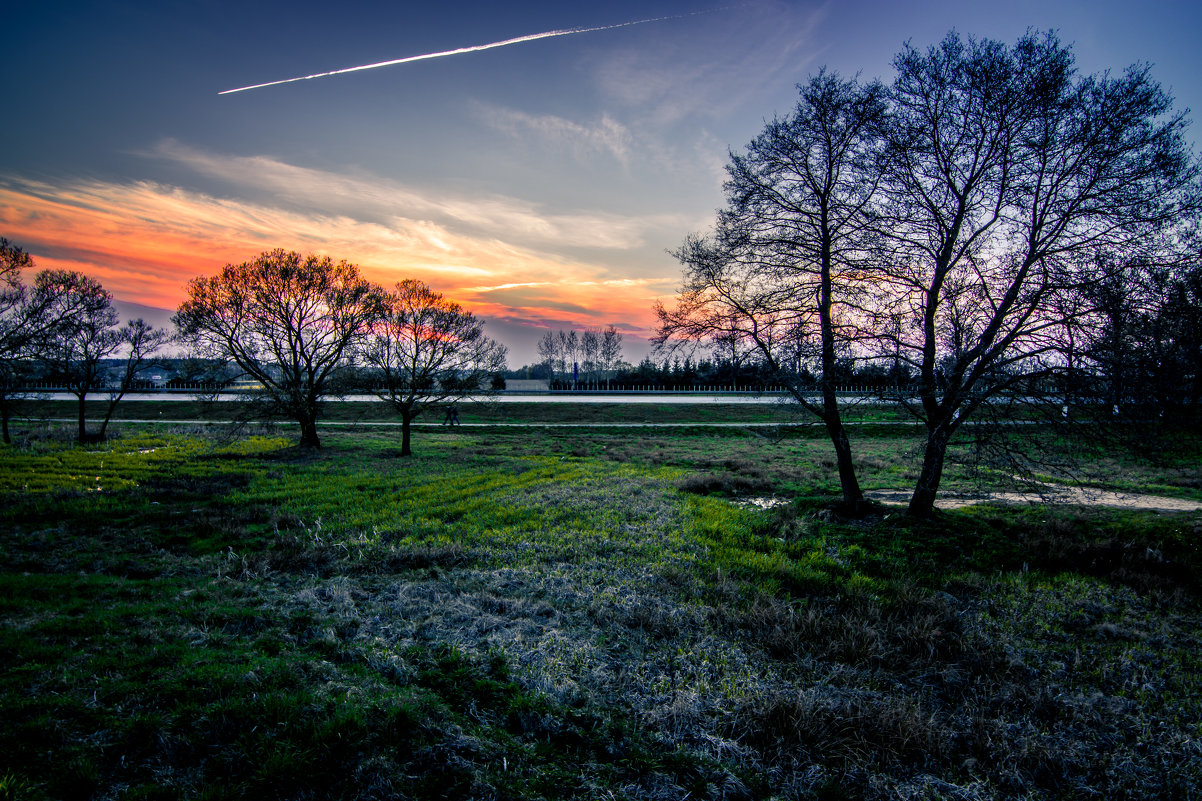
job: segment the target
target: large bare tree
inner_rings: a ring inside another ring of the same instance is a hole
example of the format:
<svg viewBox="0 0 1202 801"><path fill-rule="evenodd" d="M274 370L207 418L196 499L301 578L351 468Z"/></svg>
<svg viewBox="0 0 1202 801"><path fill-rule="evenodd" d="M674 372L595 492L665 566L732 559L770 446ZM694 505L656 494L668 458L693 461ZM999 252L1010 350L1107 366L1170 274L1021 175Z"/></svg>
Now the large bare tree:
<svg viewBox="0 0 1202 801"><path fill-rule="evenodd" d="M883 351L895 354L918 374L917 392L909 406L927 428L922 465L909 508L911 515L928 516L934 508L949 441L966 420L1006 393L1025 393L1062 364L1063 299L1097 277L1091 268L1102 249L1133 254L1155 242L1158 232L1197 206L1197 169L1183 138L1185 117L1172 112L1171 100L1144 68L1131 68L1122 75L1076 76L1071 52L1052 35L1026 35L1013 46L950 35L925 53L908 46L896 57L887 166L883 175L879 229L889 237L880 261L889 277L879 284L878 319L899 322L888 334L878 322Z"/></svg>
<svg viewBox="0 0 1202 801"><path fill-rule="evenodd" d="M321 447L317 427L323 397L338 391L337 380L358 341L365 337L381 311L382 291L364 279L356 266L324 256L298 254L277 248L245 263L227 265L215 276L194 278L187 286L188 297L173 318L182 336L196 347L200 355L231 359L248 378L260 385L251 398L266 405L267 410L294 419L300 427L300 446Z"/></svg>
<svg viewBox="0 0 1202 801"><path fill-rule="evenodd" d="M454 403L472 394L490 391L490 377L505 369L506 348L484 335L483 321L418 280L400 281L384 298L382 314L363 343L362 358L368 370L366 377L376 395L389 404L402 419L402 456L411 456L411 423L432 405Z"/></svg>
<svg viewBox="0 0 1202 801"><path fill-rule="evenodd" d="M75 271L47 270L37 274L31 300L41 318L50 321L32 347L49 380L61 384L77 398L78 441L102 441L116 407L143 371L153 364L152 357L168 340L168 334L137 318L120 327L117 311L112 307L112 295L98 281ZM89 433L86 418L87 397L102 392L107 394L107 404L99 429ZM119 373L114 376L109 374L108 361L121 357Z"/></svg>
<svg viewBox="0 0 1202 801"><path fill-rule="evenodd" d="M856 337L860 290L867 277L865 254L872 230L871 204L878 184L879 128L885 108L883 87L878 82L866 85L823 71L799 88L801 97L792 116L772 121L741 155L732 155L725 188L727 200L711 236L691 236L675 254L685 267L685 281L674 307L655 306L659 320L658 343L709 341L735 352L749 353L768 366L801 406L819 417L825 426L836 455L844 511L855 514L862 510L863 499L835 387L836 365ZM820 399L814 401L802 379L802 366L817 359Z"/></svg>

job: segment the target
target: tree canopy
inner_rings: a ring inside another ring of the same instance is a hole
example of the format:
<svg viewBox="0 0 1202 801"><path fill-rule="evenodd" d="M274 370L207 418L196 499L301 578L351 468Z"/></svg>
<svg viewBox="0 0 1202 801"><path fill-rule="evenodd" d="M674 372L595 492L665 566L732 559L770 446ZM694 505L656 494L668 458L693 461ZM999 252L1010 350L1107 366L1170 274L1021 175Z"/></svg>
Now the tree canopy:
<svg viewBox="0 0 1202 801"><path fill-rule="evenodd" d="M822 419L835 450L845 510L856 513L864 502L835 391L836 367L849 343L857 339L853 326L864 274L864 255L873 217L867 213L879 182L880 131L885 110L884 89L878 82L866 85L823 71L800 87L800 99L792 116L772 121L741 155L732 155L725 187L727 202L710 237L691 236L675 254L685 267L685 283L673 309L657 303L658 343L709 340L762 361L802 406ZM812 402L802 387L809 383L802 363L815 356L819 367L821 399Z"/></svg>
<svg viewBox="0 0 1202 801"><path fill-rule="evenodd" d="M320 447L317 425L323 397L338 390L337 380L356 344L365 337L381 310L382 292L362 277L356 266L324 256L302 254L276 249L245 263L226 265L217 275L193 279L187 286L188 298L173 317L177 328L203 354L231 360L256 387L248 396L269 410L290 417L300 425L300 446Z"/></svg>
<svg viewBox="0 0 1202 801"><path fill-rule="evenodd" d="M825 387L842 357L888 361L899 374L915 374L913 388L895 395L926 427L923 461L909 509L914 516L932 513L950 437L1000 396L1031 396L1066 367L1066 338L1092 315L1086 290L1101 280L1102 254L1116 252L1148 264L1164 263L1176 240L1174 230L1201 207L1196 160L1184 141L1186 119L1145 67L1132 67L1119 76L1077 74L1071 50L1050 33L1025 35L1012 45L951 35L925 52L908 45L894 59L895 77L890 86L843 81L824 71L800 87L801 101L792 117L774 121L728 166L727 203L710 235L689 237L678 253L686 278L675 308L658 307L661 343L706 339L728 351L746 350L784 375L800 373L803 363L815 364ZM824 420L839 455L845 506L858 494L832 393L819 405L796 391L797 400Z"/></svg>
<svg viewBox="0 0 1202 801"><path fill-rule="evenodd" d="M383 296L380 315L363 341L360 352L368 372L365 379L373 392L392 407L402 418L402 456L411 455L411 422L431 405L453 403L470 394L489 391L491 376L505 369L506 348L484 335L483 321L419 281L410 279L399 282Z"/></svg>

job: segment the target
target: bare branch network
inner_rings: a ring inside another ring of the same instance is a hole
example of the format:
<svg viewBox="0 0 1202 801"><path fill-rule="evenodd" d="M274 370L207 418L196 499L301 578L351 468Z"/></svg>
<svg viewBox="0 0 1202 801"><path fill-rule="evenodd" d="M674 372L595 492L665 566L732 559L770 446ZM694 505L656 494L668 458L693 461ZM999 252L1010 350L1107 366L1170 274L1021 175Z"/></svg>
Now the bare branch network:
<svg viewBox="0 0 1202 801"><path fill-rule="evenodd" d="M672 349L703 341L734 358L754 358L789 384L800 404L824 421L838 457L845 509L854 513L863 503L834 388L845 360L871 362L892 375L892 396L925 424L926 444L909 512L924 517L932 512L950 439L965 422L1001 399L1032 398L1058 392L1067 408L1087 372L1119 380L1117 359L1103 355L1119 326L1137 320L1136 303L1156 307L1157 324L1141 323L1156 349L1198 399L1197 334L1182 303L1198 284L1196 222L1202 203L1198 162L1184 141L1187 120L1143 65L1120 74L1078 75L1070 49L1050 33L1028 34L1012 45L951 35L924 52L908 45L895 57L893 84L847 80L824 70L802 85L794 114L771 122L728 166L727 201L709 234L690 236L676 253L684 268L684 282L673 306L657 305L660 347ZM814 400L799 390L812 369L823 392ZM1115 281L1127 288L1131 304L1119 310L1113 303ZM1130 400L1116 388L1115 409Z"/></svg>

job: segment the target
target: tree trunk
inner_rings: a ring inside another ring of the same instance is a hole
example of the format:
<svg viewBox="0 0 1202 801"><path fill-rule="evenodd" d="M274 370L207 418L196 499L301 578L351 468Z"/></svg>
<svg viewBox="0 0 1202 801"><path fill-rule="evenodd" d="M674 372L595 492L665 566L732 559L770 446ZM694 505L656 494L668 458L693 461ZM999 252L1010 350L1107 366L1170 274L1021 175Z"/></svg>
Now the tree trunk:
<svg viewBox="0 0 1202 801"><path fill-rule="evenodd" d="M7 402L0 405L0 429L2 429L2 436L4 444L11 444L9 427L10 417L10 410Z"/></svg>
<svg viewBox="0 0 1202 801"><path fill-rule="evenodd" d="M86 414L85 410L86 396L82 394L77 396L78 401L77 406L77 440L81 445L90 441L87 430L86 423Z"/></svg>
<svg viewBox="0 0 1202 801"><path fill-rule="evenodd" d="M840 483L843 498L842 505L844 513L854 516L859 516L864 513L864 498L857 478L849 440L845 429L842 425L837 403L837 398L833 389L824 389L824 420L828 434L835 452Z"/></svg>
<svg viewBox="0 0 1202 801"><path fill-rule="evenodd" d="M835 347L836 339L832 313L833 298L832 269L833 258L827 205L824 199L822 210L821 276L819 298L819 315L822 346L821 361L822 371L823 419L835 452L843 500L842 504L844 513L858 517L864 513L864 499L857 479L849 441L841 420L841 415L834 381L837 362Z"/></svg>
<svg viewBox="0 0 1202 801"><path fill-rule="evenodd" d="M107 427L112 415L112 409L110 408L101 421L98 432L93 437L98 441L104 441L107 436Z"/></svg>
<svg viewBox="0 0 1202 801"><path fill-rule="evenodd" d="M107 435L107 427L115 411L117 405L124 393L124 390L121 396L114 398L110 397L109 403L101 423L98 437L103 440Z"/></svg>
<svg viewBox="0 0 1202 801"><path fill-rule="evenodd" d="M845 430L840 424L836 423L837 430L832 430L832 426L828 424L828 429L835 452L840 483L843 499L843 511L847 514L857 517L861 516L865 511L865 503L862 492L857 479L849 441Z"/></svg>
<svg viewBox="0 0 1202 801"><path fill-rule="evenodd" d="M911 517L928 518L933 515L935 500L941 480L949 437L942 423L929 431L924 451L921 471L911 500L907 512Z"/></svg>
<svg viewBox="0 0 1202 801"><path fill-rule="evenodd" d="M321 446L319 437L317 431L315 418L300 420L301 434L298 445L303 448L312 448L319 449Z"/></svg>
<svg viewBox="0 0 1202 801"><path fill-rule="evenodd" d="M404 414L402 416L402 435L401 456L406 457L411 455L411 416Z"/></svg>

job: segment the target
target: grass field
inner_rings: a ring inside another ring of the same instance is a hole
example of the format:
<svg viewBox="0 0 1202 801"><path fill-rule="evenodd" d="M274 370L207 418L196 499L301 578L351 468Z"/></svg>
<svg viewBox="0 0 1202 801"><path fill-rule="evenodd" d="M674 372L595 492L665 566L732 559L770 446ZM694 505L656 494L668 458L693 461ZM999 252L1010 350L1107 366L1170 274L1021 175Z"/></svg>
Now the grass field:
<svg viewBox="0 0 1202 801"><path fill-rule="evenodd" d="M191 426L121 425L106 445L79 447L57 426L21 424L17 444L0 449L0 798L883 798L1189 798L1202 794L1202 695L1199 514L1154 515L1098 509L976 506L917 524L886 508L863 520L841 520L823 511L837 487L828 445L814 429L433 429L414 436L415 457L401 460L396 431L327 428L319 453L292 449L290 429L236 432ZM1097 485L1202 499L1200 440L1175 432L1157 439L1159 456L1077 444L1081 479ZM889 426L860 429L854 441L866 487L904 488L913 478L914 432ZM692 414L761 423L788 410L770 407L488 410L527 422L626 414L689 422ZM1004 485L1010 478L973 460L974 444L965 441L953 457L947 489ZM765 510L747 501L767 497L784 503Z"/></svg>

